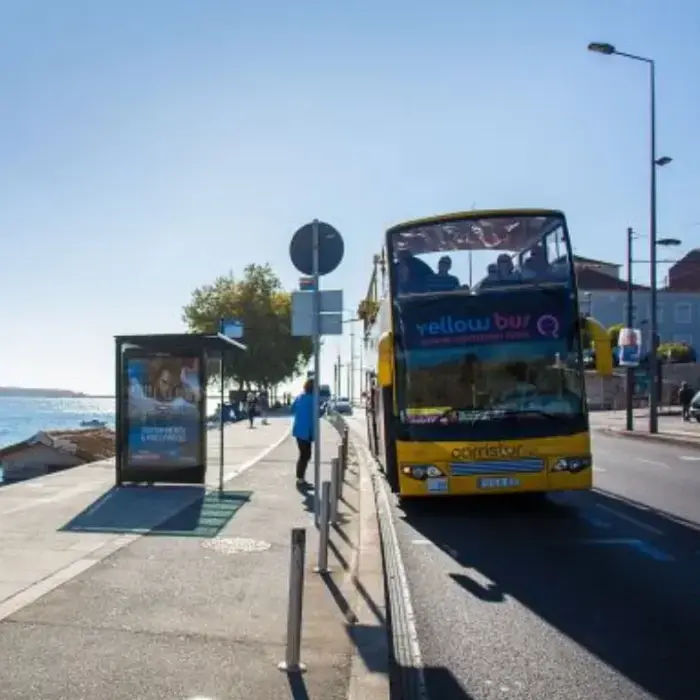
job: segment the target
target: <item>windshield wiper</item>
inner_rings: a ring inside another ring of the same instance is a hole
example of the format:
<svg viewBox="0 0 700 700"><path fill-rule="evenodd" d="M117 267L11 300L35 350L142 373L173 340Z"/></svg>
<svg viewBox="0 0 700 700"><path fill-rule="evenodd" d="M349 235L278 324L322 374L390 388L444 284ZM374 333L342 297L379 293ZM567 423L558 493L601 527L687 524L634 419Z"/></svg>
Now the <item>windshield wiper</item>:
<svg viewBox="0 0 700 700"><path fill-rule="evenodd" d="M504 417L509 417L530 416L535 415L555 420L560 420L569 417L569 414L555 413L550 412L540 409L500 409L496 408L476 409L472 407L451 407L434 418L433 422L439 422L454 412L468 411L474 414L471 418L470 422L474 423L478 420L483 420L496 419Z"/></svg>
<svg viewBox="0 0 700 700"><path fill-rule="evenodd" d="M560 419L568 417L570 414L554 413L539 409L530 408L526 409L491 409L499 415L507 417L516 417L524 415L535 415L545 417L551 419Z"/></svg>
<svg viewBox="0 0 700 700"><path fill-rule="evenodd" d="M435 417L432 422L437 422L443 419L449 415L456 412L469 412L474 414L471 419L471 422L488 418L491 409L474 409L473 406L467 406L463 407L451 407Z"/></svg>

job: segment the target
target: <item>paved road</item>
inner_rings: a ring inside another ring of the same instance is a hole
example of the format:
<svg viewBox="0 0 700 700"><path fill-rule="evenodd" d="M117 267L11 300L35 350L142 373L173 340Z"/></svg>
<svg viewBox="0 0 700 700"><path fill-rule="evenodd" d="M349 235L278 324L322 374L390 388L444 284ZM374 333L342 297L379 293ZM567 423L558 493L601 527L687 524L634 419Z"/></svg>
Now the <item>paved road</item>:
<svg viewBox="0 0 700 700"><path fill-rule="evenodd" d="M430 699L467 698L694 698L700 691L700 450L594 434L595 492L551 495L542 501L496 497L425 502L393 510L415 612Z"/></svg>

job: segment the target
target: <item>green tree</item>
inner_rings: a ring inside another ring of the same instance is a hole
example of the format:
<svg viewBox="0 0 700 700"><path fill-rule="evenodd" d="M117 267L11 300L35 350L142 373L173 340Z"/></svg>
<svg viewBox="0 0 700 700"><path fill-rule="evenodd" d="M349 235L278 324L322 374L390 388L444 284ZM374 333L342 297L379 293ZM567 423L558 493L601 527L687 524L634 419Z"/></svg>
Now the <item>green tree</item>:
<svg viewBox="0 0 700 700"><path fill-rule="evenodd" d="M610 326L607 330L611 343L611 347L617 347L619 343L619 334L621 329L626 326L621 323Z"/></svg>
<svg viewBox="0 0 700 700"><path fill-rule="evenodd" d="M657 351L657 355L662 361L684 363L695 361L695 354L692 347L685 343L678 343L667 342L659 344Z"/></svg>
<svg viewBox="0 0 700 700"><path fill-rule="evenodd" d="M220 276L213 284L205 285L194 290L190 303L183 308L183 318L192 332L213 333L218 330L221 318L235 318L242 322L244 329L243 341L249 350L231 353L226 361L226 375L238 382L241 387L254 385L266 387L279 383L299 373L311 357L312 347L310 338L291 336L291 295L282 289L280 281L268 264L263 265L251 264L246 267L242 278L238 281L232 276Z"/></svg>

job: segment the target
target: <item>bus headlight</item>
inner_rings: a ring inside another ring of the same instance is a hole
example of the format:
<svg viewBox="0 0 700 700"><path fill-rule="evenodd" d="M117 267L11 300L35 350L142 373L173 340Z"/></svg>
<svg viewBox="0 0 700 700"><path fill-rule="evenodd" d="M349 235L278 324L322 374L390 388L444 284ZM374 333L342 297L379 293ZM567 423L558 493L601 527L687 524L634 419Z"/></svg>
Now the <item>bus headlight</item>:
<svg viewBox="0 0 700 700"><path fill-rule="evenodd" d="M401 472L407 476L420 480L423 480L427 478L439 477L444 476L443 472L434 465L428 464L411 465L407 464L403 464L401 467Z"/></svg>
<svg viewBox="0 0 700 700"><path fill-rule="evenodd" d="M552 471L567 471L571 473L576 473L592 466L592 459L591 455L583 455L585 456L567 457L558 459L552 468Z"/></svg>

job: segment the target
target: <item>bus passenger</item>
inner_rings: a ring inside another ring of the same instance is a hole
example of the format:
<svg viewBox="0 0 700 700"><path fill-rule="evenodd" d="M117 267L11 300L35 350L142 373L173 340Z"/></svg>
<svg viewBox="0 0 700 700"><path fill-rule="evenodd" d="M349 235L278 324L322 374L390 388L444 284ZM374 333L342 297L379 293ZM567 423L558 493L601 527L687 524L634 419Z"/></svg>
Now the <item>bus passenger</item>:
<svg viewBox="0 0 700 700"><path fill-rule="evenodd" d="M515 274L513 262L510 256L506 253L503 253L498 256L496 263L497 267L498 278L501 283L506 282L513 282L518 280Z"/></svg>
<svg viewBox="0 0 700 700"><path fill-rule="evenodd" d="M438 263L438 272L429 279L429 286L431 291L448 291L456 289L460 287L459 279L456 276L449 274L452 264L451 258L446 255L441 257Z"/></svg>
<svg viewBox="0 0 700 700"><path fill-rule="evenodd" d="M545 251L541 245L538 245L533 248L529 257L523 265L523 277L527 279L541 279L547 276L548 268Z"/></svg>
<svg viewBox="0 0 700 700"><path fill-rule="evenodd" d="M494 263L490 263L487 268L487 275L481 282L479 286L482 287L493 287L499 285L498 266Z"/></svg>

